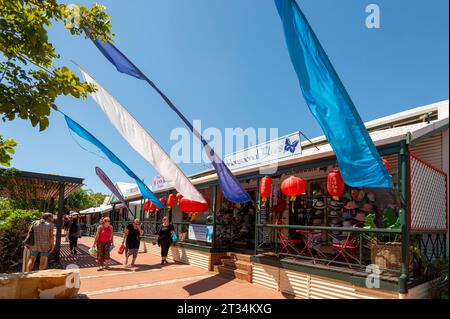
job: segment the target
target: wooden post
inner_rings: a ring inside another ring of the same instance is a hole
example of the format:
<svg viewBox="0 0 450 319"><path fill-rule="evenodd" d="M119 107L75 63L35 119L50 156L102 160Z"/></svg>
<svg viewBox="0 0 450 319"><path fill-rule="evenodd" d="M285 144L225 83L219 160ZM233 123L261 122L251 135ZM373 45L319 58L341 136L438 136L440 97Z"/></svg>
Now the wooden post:
<svg viewBox="0 0 450 319"><path fill-rule="evenodd" d="M56 235L55 252L55 256L54 258L55 262L59 262L60 258L61 239L62 235L63 217L64 198L65 186L64 184L60 184L59 190L58 207L58 211L56 229Z"/></svg>

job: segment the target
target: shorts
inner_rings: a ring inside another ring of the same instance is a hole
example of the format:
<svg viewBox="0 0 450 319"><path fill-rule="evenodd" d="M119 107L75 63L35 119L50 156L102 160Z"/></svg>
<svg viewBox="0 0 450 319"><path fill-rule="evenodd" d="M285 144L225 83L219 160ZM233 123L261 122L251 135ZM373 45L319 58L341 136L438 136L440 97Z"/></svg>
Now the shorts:
<svg viewBox="0 0 450 319"><path fill-rule="evenodd" d="M48 257L50 256L50 252L41 252L30 250L30 256L35 257L39 257L37 256L44 257Z"/></svg>
<svg viewBox="0 0 450 319"><path fill-rule="evenodd" d="M138 248L128 249L127 247L126 252L126 257L134 256L132 257L135 259L137 257L139 250Z"/></svg>

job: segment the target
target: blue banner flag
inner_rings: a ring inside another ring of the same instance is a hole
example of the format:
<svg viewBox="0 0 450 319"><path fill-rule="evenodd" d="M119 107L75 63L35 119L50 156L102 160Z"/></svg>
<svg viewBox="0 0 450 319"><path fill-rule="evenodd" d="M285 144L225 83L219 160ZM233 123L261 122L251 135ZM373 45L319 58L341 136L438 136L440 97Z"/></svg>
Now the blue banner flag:
<svg viewBox="0 0 450 319"><path fill-rule="evenodd" d="M116 68L120 72L146 81L163 99L168 105L182 120L186 124L196 137L200 139L206 150L206 153L217 173L218 177L219 183L226 199L232 202L239 203L249 202L252 201L251 197L244 189L236 178L229 169L223 162L221 158L215 154L214 150L209 145L180 111L175 106L167 96L146 76L117 48L109 42L104 43L99 39L93 40L93 42L101 52Z"/></svg>
<svg viewBox="0 0 450 319"><path fill-rule="evenodd" d="M134 172L130 169L113 153L109 149L90 133L86 130L83 127L66 115L64 114L65 119L69 129L85 140L90 142L103 152L108 158L112 162L116 164L124 170L129 176L135 180L141 193L144 198L149 200L155 204L159 208L165 208L165 206L156 196L137 176Z"/></svg>
<svg viewBox="0 0 450 319"><path fill-rule="evenodd" d="M341 174L346 184L353 187L393 188L392 177L383 162L358 113L356 108L333 67L315 34L295 0L274 0L282 22L287 45L292 62L298 77L303 95L311 111L319 123L336 155Z"/></svg>

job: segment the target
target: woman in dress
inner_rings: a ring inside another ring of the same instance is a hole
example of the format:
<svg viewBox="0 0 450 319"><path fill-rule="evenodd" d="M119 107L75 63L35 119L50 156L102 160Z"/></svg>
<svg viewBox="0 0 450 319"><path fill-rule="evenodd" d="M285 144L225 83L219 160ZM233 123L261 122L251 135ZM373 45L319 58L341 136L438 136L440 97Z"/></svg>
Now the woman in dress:
<svg viewBox="0 0 450 319"><path fill-rule="evenodd" d="M158 244L161 248L161 265L166 263L167 264L168 264L167 257L170 246L172 243L172 235L175 231L174 227L169 221L168 217L166 215L162 220L162 224L158 230L157 235L157 240Z"/></svg>
<svg viewBox="0 0 450 319"><path fill-rule="evenodd" d="M102 218L100 222L102 224L98 227L95 239L94 244L97 248L97 260L99 267L99 271L106 269L106 270L110 269L108 265L110 257L110 249L113 244L113 230L110 224L110 218L106 217Z"/></svg>

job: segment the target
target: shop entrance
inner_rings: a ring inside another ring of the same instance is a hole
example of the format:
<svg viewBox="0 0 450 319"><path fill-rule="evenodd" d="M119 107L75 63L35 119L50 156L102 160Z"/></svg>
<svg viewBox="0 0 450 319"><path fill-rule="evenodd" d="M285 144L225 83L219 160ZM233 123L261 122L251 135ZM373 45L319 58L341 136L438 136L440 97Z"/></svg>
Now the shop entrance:
<svg viewBox="0 0 450 319"><path fill-rule="evenodd" d="M216 214L216 246L222 248L232 251L244 253L254 253L254 245L256 213L255 203L256 199L256 188L251 189L247 189L247 191L254 201L241 204L232 203L221 197Z"/></svg>

